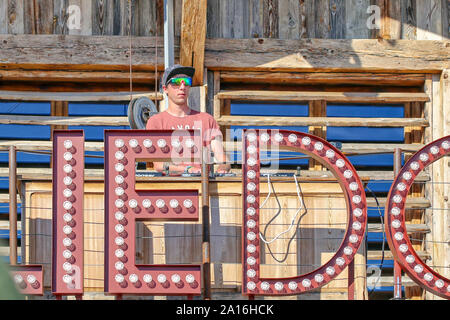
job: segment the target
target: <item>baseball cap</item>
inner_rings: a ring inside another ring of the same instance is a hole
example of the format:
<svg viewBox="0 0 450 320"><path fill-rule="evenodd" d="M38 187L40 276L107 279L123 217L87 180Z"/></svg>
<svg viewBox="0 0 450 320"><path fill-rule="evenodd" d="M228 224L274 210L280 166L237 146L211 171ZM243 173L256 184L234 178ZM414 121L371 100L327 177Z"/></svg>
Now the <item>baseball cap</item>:
<svg viewBox="0 0 450 320"><path fill-rule="evenodd" d="M169 80L175 75L180 74L184 74L188 76L193 77L195 72L195 68L191 67L183 66L179 64L175 64L165 69L163 76L161 85L167 85L168 81Z"/></svg>

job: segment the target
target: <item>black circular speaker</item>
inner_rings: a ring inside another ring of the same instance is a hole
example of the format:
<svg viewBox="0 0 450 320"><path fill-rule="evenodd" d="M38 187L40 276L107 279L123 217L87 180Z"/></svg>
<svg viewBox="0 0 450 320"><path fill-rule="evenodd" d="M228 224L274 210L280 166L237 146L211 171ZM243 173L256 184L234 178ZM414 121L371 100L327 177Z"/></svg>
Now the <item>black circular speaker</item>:
<svg viewBox="0 0 450 320"><path fill-rule="evenodd" d="M145 129L148 119L152 116L158 113L157 109L153 101L152 101L147 97L140 97L134 99L130 101L128 108L128 120L132 129Z"/></svg>

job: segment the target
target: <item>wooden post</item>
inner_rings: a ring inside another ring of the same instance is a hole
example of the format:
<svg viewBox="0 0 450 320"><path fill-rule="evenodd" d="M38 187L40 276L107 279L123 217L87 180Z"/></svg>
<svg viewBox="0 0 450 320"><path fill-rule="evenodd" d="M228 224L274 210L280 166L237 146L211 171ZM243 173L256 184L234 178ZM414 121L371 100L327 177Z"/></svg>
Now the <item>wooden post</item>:
<svg viewBox="0 0 450 320"><path fill-rule="evenodd" d="M10 265L17 265L17 191L16 187L17 179L17 175L16 150L15 146L10 146L9 151L9 237L10 259Z"/></svg>
<svg viewBox="0 0 450 320"><path fill-rule="evenodd" d="M210 211L209 202L209 163L209 149L203 146L202 159L202 227L202 256L204 296L205 300L211 300L211 282L210 259L210 220L209 215Z"/></svg>

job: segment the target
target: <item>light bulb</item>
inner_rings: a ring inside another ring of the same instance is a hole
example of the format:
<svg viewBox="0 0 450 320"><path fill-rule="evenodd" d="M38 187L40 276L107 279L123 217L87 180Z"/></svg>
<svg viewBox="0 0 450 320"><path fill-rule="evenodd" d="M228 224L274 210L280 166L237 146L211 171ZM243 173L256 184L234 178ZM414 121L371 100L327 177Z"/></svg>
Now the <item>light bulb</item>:
<svg viewBox="0 0 450 320"><path fill-rule="evenodd" d="M169 203L170 207L174 209L178 207L179 207L179 203L177 199L171 199Z"/></svg>
<svg viewBox="0 0 450 320"><path fill-rule="evenodd" d="M251 232L247 233L247 239L250 241L252 241L256 239L256 234L254 232Z"/></svg>
<svg viewBox="0 0 450 320"><path fill-rule="evenodd" d="M123 139L116 139L115 142L115 146L118 148L122 148L124 145L125 144Z"/></svg>
<svg viewBox="0 0 450 320"><path fill-rule="evenodd" d="M315 150L320 151L322 151L324 147L323 143L321 142L316 142L314 145Z"/></svg>
<svg viewBox="0 0 450 320"><path fill-rule="evenodd" d="M247 289L251 291L253 291L256 287L256 286L255 282L251 281L247 283Z"/></svg>
<svg viewBox="0 0 450 320"><path fill-rule="evenodd" d="M124 201L120 199L116 199L115 202L115 206L118 208L122 208L124 205Z"/></svg>
<svg viewBox="0 0 450 320"><path fill-rule="evenodd" d="M440 279L435 282L436 287L440 289L443 288L444 284L443 280Z"/></svg>
<svg viewBox="0 0 450 320"><path fill-rule="evenodd" d="M270 284L267 282L262 282L260 285L261 289L264 291L266 291L270 289Z"/></svg>
<svg viewBox="0 0 450 320"><path fill-rule="evenodd" d="M314 279L317 283L321 283L324 279L323 275L319 274L315 275Z"/></svg>
<svg viewBox="0 0 450 320"><path fill-rule="evenodd" d="M414 271L419 274L423 272L424 269L423 268L421 265L418 264L414 266Z"/></svg>
<svg viewBox="0 0 450 320"><path fill-rule="evenodd" d="M345 255L351 255L353 252L353 248L349 246L345 247L343 251Z"/></svg>
<svg viewBox="0 0 450 320"><path fill-rule="evenodd" d="M69 185L73 184L72 183L72 178L68 176L67 176L63 178L63 183L68 186Z"/></svg>
<svg viewBox="0 0 450 320"><path fill-rule="evenodd" d="M255 158L251 157L247 159L247 164L248 166L252 166L256 165L257 162Z"/></svg>
<svg viewBox="0 0 450 320"><path fill-rule="evenodd" d="M246 199L247 199L247 202L251 204L255 202L256 201L256 197L253 195L248 195Z"/></svg>
<svg viewBox="0 0 450 320"><path fill-rule="evenodd" d="M136 199L133 199L129 200L128 204L130 208L136 208L138 205L138 203Z"/></svg>
<svg viewBox="0 0 450 320"><path fill-rule="evenodd" d="M405 253L407 252L409 248L408 249L408 245L404 244L401 244L399 247L400 252Z"/></svg>
<svg viewBox="0 0 450 320"><path fill-rule="evenodd" d="M251 182L247 184L247 190L252 192L253 191L256 189L256 184L252 182Z"/></svg>
<svg viewBox="0 0 450 320"><path fill-rule="evenodd" d="M68 149L72 148L73 144L71 140L65 140L63 143L64 147L67 149Z"/></svg>
<svg viewBox="0 0 450 320"><path fill-rule="evenodd" d="M393 228L397 229L398 228L402 225L401 224L400 220L396 219L394 220L393 220L391 224Z"/></svg>
<svg viewBox="0 0 450 320"><path fill-rule="evenodd" d="M253 269L249 269L247 272L247 277L252 278L254 278L256 275L256 271Z"/></svg>
<svg viewBox="0 0 450 320"><path fill-rule="evenodd" d="M135 139L131 139L130 141L129 139L129 144L131 148L136 148L138 145L138 141Z"/></svg>
<svg viewBox="0 0 450 320"><path fill-rule="evenodd" d="M118 275L115 275L115 281L118 283L122 283L124 280L124 276L120 274L116 274Z"/></svg>
<svg viewBox="0 0 450 320"><path fill-rule="evenodd" d="M252 253L254 253L256 250L256 246L252 244L249 244L247 247L247 252Z"/></svg>
<svg viewBox="0 0 450 320"><path fill-rule="evenodd" d="M187 148L193 148L195 145L194 141L191 139L187 139L185 142Z"/></svg>
<svg viewBox="0 0 450 320"><path fill-rule="evenodd" d="M122 212L118 211L116 212L115 213L115 219L119 221L122 221L120 220L124 219L124 214Z"/></svg>
<svg viewBox="0 0 450 320"><path fill-rule="evenodd" d="M349 184L349 186L350 190L355 191L359 190L358 189L358 184L355 182L353 182Z"/></svg>
<svg viewBox="0 0 450 320"><path fill-rule="evenodd" d="M66 274L66 275L63 276L63 282L67 284L70 284L73 280L71 276Z"/></svg>
<svg viewBox="0 0 450 320"><path fill-rule="evenodd" d="M446 150L450 149L450 142L448 141L444 141L443 143L442 141L441 147L445 150Z"/></svg>
<svg viewBox="0 0 450 320"><path fill-rule="evenodd" d="M396 195L392 198L394 203L398 203L397 204L402 202L403 199L402 196L401 196L397 194L398 195Z"/></svg>
<svg viewBox="0 0 450 320"><path fill-rule="evenodd" d="M188 209L192 207L193 205L193 204L192 200L188 199L185 199L183 202L183 206Z"/></svg>
<svg viewBox="0 0 450 320"><path fill-rule="evenodd" d="M423 162L427 162L429 159L429 157L427 153L423 153L419 155L419 159Z"/></svg>
<svg viewBox="0 0 450 320"><path fill-rule="evenodd" d="M129 277L130 282L133 283L137 283L139 279L137 275L135 274L130 274Z"/></svg>
<svg viewBox="0 0 450 320"><path fill-rule="evenodd" d="M256 141L257 137L255 133L253 132L247 134L247 140L250 142L252 142Z"/></svg>
<svg viewBox="0 0 450 320"><path fill-rule="evenodd" d="M354 230L359 231L361 228L361 223L357 221L355 221L354 223L353 221L352 227Z"/></svg>
<svg viewBox="0 0 450 320"><path fill-rule="evenodd" d="M435 146L434 146L430 148L430 152L434 155L437 155L439 152L439 147Z"/></svg>
<svg viewBox="0 0 450 320"><path fill-rule="evenodd" d="M67 210L73 209L72 208L72 202L68 201L64 201L63 204L63 208Z"/></svg>
<svg viewBox="0 0 450 320"><path fill-rule="evenodd" d="M343 168L345 165L345 161L341 159L338 159L336 162L336 166L339 168Z"/></svg>
<svg viewBox="0 0 450 320"><path fill-rule="evenodd" d="M351 170L345 170L343 175L344 175L345 178L348 179L352 178L353 174Z"/></svg>
<svg viewBox="0 0 450 320"><path fill-rule="evenodd" d="M68 161L72 160L73 156L71 152L65 152L63 156L66 161Z"/></svg>
<svg viewBox="0 0 450 320"><path fill-rule="evenodd" d="M171 139L171 143L172 147L177 148L179 148L181 146L181 142L177 139L173 139L172 141Z"/></svg>
<svg viewBox="0 0 450 320"><path fill-rule="evenodd" d="M70 259L72 256L72 252L69 250L64 250L63 253L63 257L66 259Z"/></svg>
<svg viewBox="0 0 450 320"><path fill-rule="evenodd" d="M394 238L398 241L399 241L403 240L403 236L404 236L402 232L397 232L396 234L395 232Z"/></svg>
<svg viewBox="0 0 450 320"><path fill-rule="evenodd" d="M186 275L185 279L187 283L191 284L194 283L195 279L195 277L191 274L187 274L189 275Z"/></svg>
<svg viewBox="0 0 450 320"><path fill-rule="evenodd" d="M159 139L157 142L157 146L160 148L165 148L167 144L165 139Z"/></svg>
<svg viewBox="0 0 450 320"><path fill-rule="evenodd" d="M124 230L124 226L121 224L116 224L115 227L115 231L118 233L122 233Z"/></svg>
<svg viewBox="0 0 450 320"><path fill-rule="evenodd" d="M251 145L247 147L247 153L251 155L255 154L257 150L255 146L253 145Z"/></svg>
<svg viewBox="0 0 450 320"><path fill-rule="evenodd" d="M410 255L406 256L405 260L410 264L414 263L415 261L415 257L413 255Z"/></svg>
<svg viewBox="0 0 450 320"><path fill-rule="evenodd" d="M266 143L267 142L270 140L270 137L268 133L263 133L260 135L261 141L262 141Z"/></svg>
<svg viewBox="0 0 450 320"><path fill-rule="evenodd" d="M330 159L334 158L335 156L335 152L332 150L330 149L326 151L326 157Z"/></svg>
<svg viewBox="0 0 450 320"><path fill-rule="evenodd" d="M412 174L408 171L404 172L402 176L403 178L404 179L408 181L409 180L412 178Z"/></svg>
<svg viewBox="0 0 450 320"><path fill-rule="evenodd" d="M166 282L167 280L166 276L163 274L159 274L157 277L157 281L162 284Z"/></svg>
<svg viewBox="0 0 450 320"><path fill-rule="evenodd" d="M396 188L401 192L405 191L406 190L406 186L405 184L401 182L401 183L398 184Z"/></svg>
<svg viewBox="0 0 450 320"><path fill-rule="evenodd" d="M358 236L354 234L352 234L349 238L350 243L353 243L354 244L358 242L359 240L358 241Z"/></svg>
<svg viewBox="0 0 450 320"><path fill-rule="evenodd" d="M118 197L119 196L123 195L125 191L124 190L122 187L118 187L116 188L115 189L115 193Z"/></svg>
<svg viewBox="0 0 450 320"><path fill-rule="evenodd" d="M116 249L115 252L115 256L118 258L122 258L124 255L124 251L121 249Z"/></svg>
<svg viewBox="0 0 450 320"><path fill-rule="evenodd" d="M256 222L253 220L251 219L247 221L247 227L251 229L255 227L256 226Z"/></svg>
<svg viewBox="0 0 450 320"><path fill-rule="evenodd" d="M296 143L298 138L297 139L297 135L293 134L290 134L288 137L288 141L292 143Z"/></svg>
<svg viewBox="0 0 450 320"><path fill-rule="evenodd" d="M151 283L153 280L151 275L149 274L144 274L143 279L144 282L147 283Z"/></svg>
<svg viewBox="0 0 450 320"><path fill-rule="evenodd" d="M283 141L283 135L280 133L276 133L274 137L274 140L279 143Z"/></svg>
<svg viewBox="0 0 450 320"><path fill-rule="evenodd" d="M124 157L124 153L121 151L117 151L115 154L115 158L118 160L122 160Z"/></svg>
<svg viewBox="0 0 450 320"><path fill-rule="evenodd" d="M63 194L66 198L67 198L71 197L73 193L72 192L70 189L64 189Z"/></svg>
<svg viewBox="0 0 450 320"><path fill-rule="evenodd" d="M311 281L308 279L304 279L302 282L302 286L306 288L309 288L311 285Z"/></svg>
<svg viewBox="0 0 450 320"><path fill-rule="evenodd" d="M358 195L356 195L352 197L352 202L356 204L359 204L362 200L360 196Z"/></svg>
<svg viewBox="0 0 450 320"><path fill-rule="evenodd" d="M247 173L247 177L250 179L254 179L256 176L256 175L255 171L251 170L250 169Z"/></svg>
<svg viewBox="0 0 450 320"><path fill-rule="evenodd" d="M253 257L248 257L247 260L247 264L251 266L255 264L256 263L256 259Z"/></svg>
<svg viewBox="0 0 450 320"><path fill-rule="evenodd" d="M37 280L35 276L33 275L28 275L27 278L27 282L31 284L37 283L36 282Z"/></svg>
<svg viewBox="0 0 450 320"><path fill-rule="evenodd" d="M69 164L65 164L63 167L63 171L66 173L68 173L72 172L72 166Z"/></svg>
<svg viewBox="0 0 450 320"><path fill-rule="evenodd" d="M173 274L171 277L172 282L175 283L179 283L181 281L181 277L177 274Z"/></svg>
<svg viewBox="0 0 450 320"><path fill-rule="evenodd" d="M66 213L63 215L63 219L66 223L72 221L72 215L68 213Z"/></svg>
<svg viewBox="0 0 450 320"><path fill-rule="evenodd" d="M66 225L66 226L63 227L63 233L67 235L71 234L72 233L72 229L71 227Z"/></svg>
<svg viewBox="0 0 450 320"><path fill-rule="evenodd" d="M151 206L151 200L147 199L144 199L142 202L142 206L145 208L150 208Z"/></svg>
<svg viewBox="0 0 450 320"><path fill-rule="evenodd" d="M401 211L398 207L392 207L391 212L392 215L396 216L400 215Z"/></svg>
<svg viewBox="0 0 450 320"><path fill-rule="evenodd" d="M151 140L149 139L145 139L143 142L144 147L147 148L151 148L152 146L153 145Z"/></svg>
<svg viewBox="0 0 450 320"><path fill-rule="evenodd" d="M124 244L124 239L121 237L116 237L115 240L116 245L121 246Z"/></svg>
<svg viewBox="0 0 450 320"><path fill-rule="evenodd" d="M345 259L341 257L338 257L336 260L336 264L339 266L343 266L345 263Z"/></svg>
<svg viewBox="0 0 450 320"><path fill-rule="evenodd" d="M294 281L290 281L292 282L289 282L288 287L290 290L296 290L298 288L298 284Z"/></svg>
<svg viewBox="0 0 450 320"><path fill-rule="evenodd" d="M246 212L249 216L253 216L256 212L256 209L254 207L251 207L247 208Z"/></svg>
<svg viewBox="0 0 450 320"><path fill-rule="evenodd" d="M165 201L161 199L158 199L156 202L156 206L161 209L165 207Z"/></svg>
<svg viewBox="0 0 450 320"><path fill-rule="evenodd" d="M301 139L303 145L305 146L309 146L311 143L311 139L308 137L303 137L302 140Z"/></svg>
<svg viewBox="0 0 450 320"><path fill-rule="evenodd" d="M21 284L23 281L23 277L21 275L17 274L14 276L14 282L17 284Z"/></svg>
<svg viewBox="0 0 450 320"><path fill-rule="evenodd" d="M72 240L69 238L64 238L63 241L63 245L66 247L68 247L72 245Z"/></svg>
<svg viewBox="0 0 450 320"><path fill-rule="evenodd" d="M415 161L414 161L410 164L410 168L415 171L419 169L420 167L419 163Z"/></svg>
<svg viewBox="0 0 450 320"><path fill-rule="evenodd" d="M425 273L424 275L424 279L429 282L431 282L433 279L433 275L430 273Z"/></svg>
<svg viewBox="0 0 450 320"><path fill-rule="evenodd" d="M353 211L353 215L356 217L361 217L363 213L361 209L359 208L355 208Z"/></svg>
<svg viewBox="0 0 450 320"><path fill-rule="evenodd" d="M119 172L123 171L125 167L124 166L122 163L116 163L115 165L115 169L118 173Z"/></svg>
<svg viewBox="0 0 450 320"><path fill-rule="evenodd" d="M335 269L332 267L330 266L326 268L326 272L329 276L333 276L335 273Z"/></svg>
<svg viewBox="0 0 450 320"><path fill-rule="evenodd" d="M276 282L274 285L275 290L280 291L282 291L284 288L284 284L281 282Z"/></svg>
<svg viewBox="0 0 450 320"><path fill-rule="evenodd" d="M119 261L115 263L115 269L119 271L123 270L125 266L124 263L123 263Z"/></svg>
<svg viewBox="0 0 450 320"><path fill-rule="evenodd" d="M122 175L119 175L115 176L115 182L118 184L122 184L124 181L124 177Z"/></svg>

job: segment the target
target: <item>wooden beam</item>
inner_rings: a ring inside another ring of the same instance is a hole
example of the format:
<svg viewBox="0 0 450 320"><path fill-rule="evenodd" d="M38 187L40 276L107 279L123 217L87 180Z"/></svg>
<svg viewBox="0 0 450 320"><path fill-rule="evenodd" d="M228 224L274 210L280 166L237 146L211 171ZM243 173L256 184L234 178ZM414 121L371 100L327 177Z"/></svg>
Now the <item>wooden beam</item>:
<svg viewBox="0 0 450 320"><path fill-rule="evenodd" d="M323 100L329 102L352 103L350 102L367 103L394 103L417 102L425 102L430 100L429 96L422 92L395 93L387 92L310 92L304 91L300 92L296 91L277 91L247 90L225 90L217 93L217 98L224 99L254 101L302 101Z"/></svg>
<svg viewBox="0 0 450 320"><path fill-rule="evenodd" d="M129 122L127 117L118 117L78 116L28 116L4 115L0 115L0 124L17 124L36 125L40 125L63 126L61 127L55 127L55 129L66 129L64 126L111 126L128 126Z"/></svg>
<svg viewBox="0 0 450 320"><path fill-rule="evenodd" d="M278 117L256 116L222 116L215 121L221 126L235 125L238 126L332 126L355 127L393 127L416 126L426 127L430 125L426 119L418 118L358 118L306 117Z"/></svg>
<svg viewBox="0 0 450 320"><path fill-rule="evenodd" d="M184 0L182 6L182 19L181 26L180 49L180 64L186 66L190 66L194 67L196 71L193 80L193 86L203 85L204 59L206 32L207 0Z"/></svg>
<svg viewBox="0 0 450 320"><path fill-rule="evenodd" d="M83 93L75 92L47 92L15 91L0 91L0 100L30 101L76 101L80 102L84 101L89 102L96 102L105 101L109 102L116 101L130 101L131 97L135 98L142 96L145 96L153 100L155 99L155 92L134 92L132 96L131 96L129 91L127 92L81 92ZM156 100L162 100L163 96L161 93L157 93Z"/></svg>
<svg viewBox="0 0 450 320"><path fill-rule="evenodd" d="M398 73L411 72L438 73L450 65L450 40L439 41L433 40L394 40L372 39L349 39L341 40L319 39L291 40L269 39L206 39L205 66L211 70L269 71L285 71L306 72L310 71L325 72L383 72Z"/></svg>

